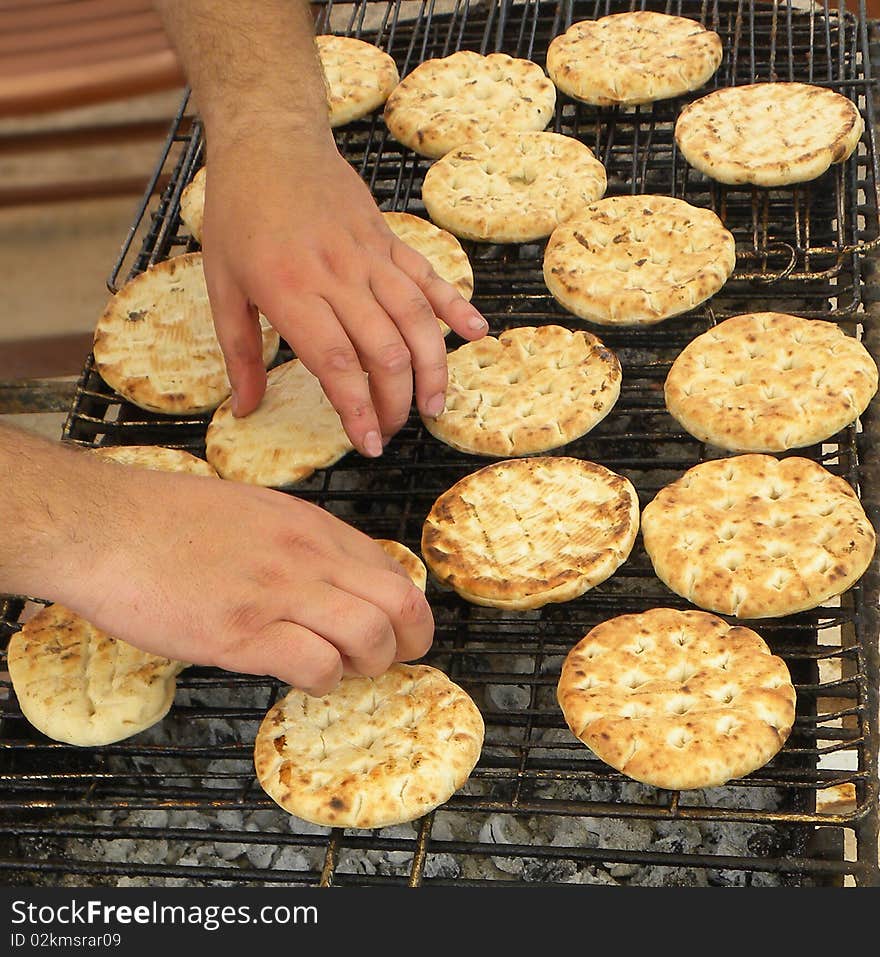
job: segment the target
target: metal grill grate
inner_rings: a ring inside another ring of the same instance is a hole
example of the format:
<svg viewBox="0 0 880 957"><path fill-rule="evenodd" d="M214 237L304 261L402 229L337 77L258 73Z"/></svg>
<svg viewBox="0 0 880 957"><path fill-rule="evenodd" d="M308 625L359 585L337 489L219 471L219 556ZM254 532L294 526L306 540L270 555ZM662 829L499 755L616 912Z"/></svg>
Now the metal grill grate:
<svg viewBox="0 0 880 957"><path fill-rule="evenodd" d="M763 769L721 788L677 794L637 785L601 763L567 731L555 700L555 685L565 653L589 628L611 616L658 606L688 607L656 579L639 540L630 558L611 579L576 601L521 614L474 607L429 585L438 630L428 660L472 693L487 722L483 755L468 784L441 809L410 827L365 832L299 828L264 795L255 780L251 754L256 726L279 692L278 682L195 667L181 675L175 707L158 729L97 751L82 751L42 739L22 718L12 693L3 705L0 866L27 883L75 874L79 883L146 882L481 884L490 881L593 881L610 875L625 883L878 884L877 565L842 599L805 613L754 625L789 666L799 696L796 725L783 751ZM630 477L644 506L661 487L713 452L683 432L665 411L661 386L673 357L695 336L728 314L773 309L835 320L876 351L870 303L871 252L880 239L869 34L865 18L761 3L680 1L646 6L700 20L721 34L725 53L715 86L789 78L828 86L855 99L868 123L858 155L809 185L770 191L718 186L690 170L675 150L671 129L684 99L626 110L597 110L560 98L554 128L585 140L607 167L610 193L660 192L716 209L737 238L738 267L724 290L707 305L655 328L594 330L619 356L625 373L621 398L613 413L585 437L558 451L602 463ZM391 52L403 76L422 60L464 48L529 57L543 65L548 41L573 21L632 8L630 2L456 2L441 14L433 2L323 4L318 30L363 36ZM422 522L437 495L482 463L434 441L414 416L377 463L352 455L290 491L320 504L375 537L394 538L418 550ZM170 183L153 211L145 199L108 282L111 290L155 261L195 247L177 218L179 194L202 161L201 129L184 102L155 175L171 171ZM158 443L203 454L207 415L176 419L148 414L118 400L97 375L88 359L64 433L81 445ZM496 333L509 326L568 320L543 287L540 244L510 247L467 247L475 271L475 300ZM337 132L340 147L366 180L383 208L423 213L419 188L428 163L392 141L379 118L369 118ZM878 525L877 426L873 409L863 418L863 432L849 428L822 446L798 451L850 480ZM9 600L0 619L4 639L15 630L25 602ZM830 804L826 796L846 792L850 803Z"/></svg>

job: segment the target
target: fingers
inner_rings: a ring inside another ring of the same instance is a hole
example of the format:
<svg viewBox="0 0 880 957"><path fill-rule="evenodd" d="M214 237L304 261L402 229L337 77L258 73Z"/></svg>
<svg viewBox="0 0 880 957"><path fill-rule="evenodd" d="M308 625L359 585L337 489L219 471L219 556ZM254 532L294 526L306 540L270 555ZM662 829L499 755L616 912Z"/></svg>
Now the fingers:
<svg viewBox="0 0 880 957"><path fill-rule="evenodd" d="M352 669L359 674L376 677L384 673L397 658L398 648L395 630L390 617L369 599L358 597L347 590L325 582L317 582L311 590L308 602L296 602L295 613L297 622L322 637L336 649L341 658L347 659ZM372 577L361 568L360 572L363 577Z"/></svg>
<svg viewBox="0 0 880 957"><path fill-rule="evenodd" d="M288 621L276 621L261 630L254 638L240 643L234 650L234 661L229 662L232 669L248 674L271 675L312 695L321 696L333 690L343 676L343 661L337 649L322 637L299 624Z"/></svg>
<svg viewBox="0 0 880 957"><path fill-rule="evenodd" d="M455 287L439 277L425 258L401 241L395 238L392 247L392 259L395 265L406 274L408 278L418 286L436 316L444 321L457 333L464 338L471 340L479 338L488 333L488 323L475 307L462 297Z"/></svg>
<svg viewBox="0 0 880 957"><path fill-rule="evenodd" d="M286 589L284 603L278 607L278 617L294 621L329 640L359 672L373 676L383 673L392 661L408 661L420 657L431 647L434 631L433 615L425 595L378 544L329 515L330 522L324 534L319 525L312 529L332 550L313 553L312 567L319 580L305 595L294 589ZM291 553L290 562L297 557Z"/></svg>
<svg viewBox="0 0 880 957"><path fill-rule="evenodd" d="M354 346L328 303L317 295L299 298L295 313L285 302L271 301L262 306L264 314L291 346L308 370L318 378L325 394L340 416L345 433L360 452L369 457L376 457L382 454L381 428L372 400L368 381Z"/></svg>
<svg viewBox="0 0 880 957"><path fill-rule="evenodd" d="M485 319L449 284L438 277L424 258L392 236L391 255L376 256L358 282L336 280L319 293L302 293L283 283L261 283L263 296L255 297L260 309L319 381L354 446L367 457L381 456L383 445L408 421L414 390L419 411L426 416L438 416L444 407L447 382L446 346L438 322L438 316L465 338L476 339L489 329ZM244 416L257 407L265 390L266 379L257 309L242 294L208 277L217 333L233 389L233 413Z"/></svg>
<svg viewBox="0 0 880 957"><path fill-rule="evenodd" d="M266 372L262 351L262 337L257 309L235 288L206 274L215 330L225 362L232 390L232 411L235 416L244 416L256 409L262 399L266 386Z"/></svg>
<svg viewBox="0 0 880 957"><path fill-rule="evenodd" d="M397 646L392 660L407 661L416 659L425 654L432 644L434 632L434 621L430 606L424 593L406 576L402 576L392 571L370 568L366 574L362 565L337 563L330 578L331 583L340 590L372 604L387 617L394 634Z"/></svg>
<svg viewBox="0 0 880 957"><path fill-rule="evenodd" d="M418 285L391 262L377 268L376 277L371 282L371 287L378 302L397 327L408 350L415 379L416 400L419 410L425 415L435 417L443 411L447 384L447 367L445 342L436 315Z"/></svg>
<svg viewBox="0 0 880 957"><path fill-rule="evenodd" d="M433 636L433 617L422 592L408 580L389 570L365 574L361 565L356 576L367 583L365 598L326 582L315 582L309 592L308 600L297 602L290 612L297 620L280 620L264 627L254 637L237 643L221 666L247 674L269 674L312 695L321 696L333 690L344 675L381 676L396 661L409 661L421 657L429 649Z"/></svg>
<svg viewBox="0 0 880 957"><path fill-rule="evenodd" d="M372 289L338 288L328 298L330 305L357 352L362 367L369 375L369 389L384 441L389 439L406 423L411 409L413 390L413 356L398 327L375 297ZM445 361L445 349L441 348L441 361Z"/></svg>

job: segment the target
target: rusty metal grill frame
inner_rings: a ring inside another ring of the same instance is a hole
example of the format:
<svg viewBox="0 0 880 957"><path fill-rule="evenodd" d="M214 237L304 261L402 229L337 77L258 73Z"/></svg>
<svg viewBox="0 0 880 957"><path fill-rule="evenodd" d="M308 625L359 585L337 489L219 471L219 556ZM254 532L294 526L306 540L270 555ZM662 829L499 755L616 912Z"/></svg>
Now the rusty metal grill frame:
<svg viewBox="0 0 880 957"><path fill-rule="evenodd" d="M843 599L792 617L753 624L789 665L798 693L797 723L783 751L764 768L720 790L695 794L626 788L627 782L566 733L553 691L564 654L591 626L613 615L656 606L689 607L656 579L639 540L628 562L608 581L576 601L521 615L476 608L430 585L437 626L435 645L426 660L446 671L477 699L488 725L484 753L468 784L441 809L416 823L415 836L338 830L291 835L284 815L261 791L253 775L251 748L255 726L279 693L279 682L194 667L178 680L191 703L174 707L165 722L199 728L211 720L226 721L235 733L225 744L154 744L135 739L90 752L45 740L24 721L11 694L1 708L0 868L24 882L76 874L82 883L111 883L122 875L145 881L325 884L432 884L431 859L446 854L461 862L503 857L528 862L654 866L699 874L717 884L733 873L752 884L768 873L784 884L878 884L878 607L880 579L877 562ZM833 320L880 355L873 254L880 241L880 223L870 31L864 12L796 11L782 5L699 0L662 3L458 0L451 12L438 13L430 1L327 3L322 4L317 30L363 36L393 53L403 76L421 60L463 49L507 52L543 63L548 41L575 20L642 7L698 18L723 36L725 59L709 88L772 79L796 79L828 86L855 99L867 122L858 154L811 184L777 191L715 185L689 168L676 151L671 128L681 105L701 94L629 110L596 110L560 97L554 127L589 144L609 170L609 194L656 191L716 209L737 238L737 268L723 291L694 312L649 329L593 329L619 355L625 372L621 399L612 414L589 435L557 451L600 462L632 479L643 507L662 486L714 452L684 433L665 411L661 387L670 363L687 342L723 317L754 309L774 309ZM433 441L414 415L378 463L349 456L290 492L319 503L367 532L418 547L422 521L437 494L484 463ZM481 821L489 814L560 821L568 818L672 822L755 829L745 854L524 843L504 845L438 834L438 821ZM111 291L158 260L197 247L180 224L179 194L203 161L202 130L184 98L147 192L107 282ZM88 357L64 431L65 440L83 445L159 443L203 455L207 416L172 418L147 413L119 400L98 376ZM542 244L507 247L466 245L475 270L475 301L496 332L513 325L567 321L540 278ZM167 864L62 856L65 839L107 845L122 840L298 847L312 856L309 869ZM340 148L370 186L381 207L425 214L418 190L428 162L393 142L376 116L336 131ZM876 528L880 514L876 408L873 404L861 421L819 447L798 451L846 478L857 489ZM201 811L200 828L125 823L127 811ZM276 812L276 826L262 832L229 830L216 815L229 809ZM356 863L379 851L396 851L403 862L391 873L361 873ZM0 606L0 641L16 630L27 600L10 598ZM823 791L841 785L855 790L852 804L829 809L816 805ZM522 708L493 705L492 690L513 686L528 696ZM151 187L168 172L169 184L156 201ZM112 825L96 816L101 810L118 815ZM486 881L458 877L457 885Z"/></svg>

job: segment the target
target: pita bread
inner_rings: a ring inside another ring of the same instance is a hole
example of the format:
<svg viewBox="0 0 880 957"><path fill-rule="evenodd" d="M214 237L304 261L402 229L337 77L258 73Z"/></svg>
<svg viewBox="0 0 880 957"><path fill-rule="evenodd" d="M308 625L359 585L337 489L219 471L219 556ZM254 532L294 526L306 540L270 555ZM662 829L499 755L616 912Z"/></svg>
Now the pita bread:
<svg viewBox="0 0 880 957"><path fill-rule="evenodd" d="M267 713L257 734L253 756L258 779L267 794L286 811L314 824L335 827L378 828L414 820L441 805L465 783L479 757L484 737L483 718L469 695L438 670L427 666L395 664L380 678L345 677L332 693L317 699L294 689Z"/></svg>
<svg viewBox="0 0 880 957"><path fill-rule="evenodd" d="M763 187L778 187L817 179L833 164L844 162L854 152L864 131L864 120L852 100L827 88L800 83L773 82L723 88L694 101L681 111L675 127L675 140L688 163L708 177L726 184L748 183Z"/></svg>
<svg viewBox="0 0 880 957"><path fill-rule="evenodd" d="M702 87L713 75L720 65L723 51L720 37L694 20L645 10L637 10L574 23L566 32L551 41L547 54L547 70L552 80L561 91L578 100L601 107L638 105L671 98Z"/></svg>
<svg viewBox="0 0 880 957"><path fill-rule="evenodd" d="M875 551L875 533L854 490L846 481L806 458L790 457L780 460L768 455L748 454L700 463L660 491L642 512L643 543L658 576L673 592L710 611L742 618L768 618L788 615L816 607L849 589L867 569Z"/></svg>
<svg viewBox="0 0 880 957"><path fill-rule="evenodd" d="M568 653L558 682L557 697L570 730L603 761L635 780L657 787L678 790L719 786L764 766L782 747L790 733L795 717L796 694L785 661L774 655L761 637L747 627L733 626L706 612L656 608L641 614L622 615L596 626Z"/></svg>
<svg viewBox="0 0 880 957"><path fill-rule="evenodd" d="M438 158L458 147L482 138L487 132L497 130L521 131L545 129L553 116L556 99L556 89L538 64L501 53L493 53L486 56L470 51L459 51L449 56L425 61L404 78L390 95L385 106L384 118L391 135L401 143L423 156Z"/></svg>
<svg viewBox="0 0 880 957"><path fill-rule="evenodd" d="M23 714L34 727L54 740L78 746L101 746L130 737L160 721L170 709L176 690L176 675L186 667L185 663L149 654L108 635L65 607L54 603L37 613L9 640L8 665L11 680Z"/></svg>
<svg viewBox="0 0 880 957"><path fill-rule="evenodd" d="M107 384L131 403L149 411L170 415L197 414L215 409L231 392L223 355L216 337L200 253L187 253L156 264L130 281L113 296L97 324L94 339L94 365ZM276 356L280 343L278 333L261 317L264 363L268 366Z"/></svg>

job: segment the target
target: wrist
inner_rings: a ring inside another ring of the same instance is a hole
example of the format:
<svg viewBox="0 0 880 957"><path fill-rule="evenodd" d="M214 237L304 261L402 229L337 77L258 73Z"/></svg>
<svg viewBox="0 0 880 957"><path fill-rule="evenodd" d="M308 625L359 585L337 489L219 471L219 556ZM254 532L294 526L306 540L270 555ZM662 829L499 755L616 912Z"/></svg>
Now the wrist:
<svg viewBox="0 0 880 957"><path fill-rule="evenodd" d="M240 142L250 144L268 142L278 139L309 143L334 143L330 121L326 90L322 79L311 89L280 89L270 98L266 96L266 91L254 91L249 95L214 97L200 105L199 112L203 122L208 146Z"/></svg>
<svg viewBox="0 0 880 957"><path fill-rule="evenodd" d="M241 153L256 162L266 156L281 154L288 157L324 157L330 153L336 154L337 150L332 131L325 116L321 121L310 121L302 116L280 116L275 112L249 111L247 115L217 119L211 124L205 123L207 159L209 164L216 158L221 159L224 155Z"/></svg>

